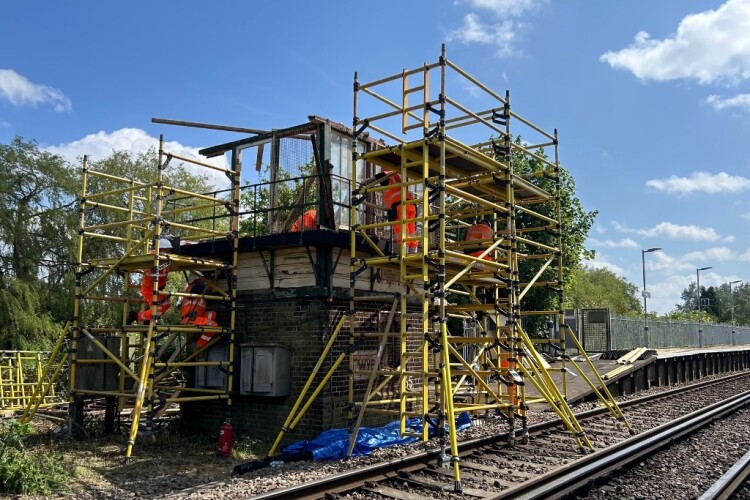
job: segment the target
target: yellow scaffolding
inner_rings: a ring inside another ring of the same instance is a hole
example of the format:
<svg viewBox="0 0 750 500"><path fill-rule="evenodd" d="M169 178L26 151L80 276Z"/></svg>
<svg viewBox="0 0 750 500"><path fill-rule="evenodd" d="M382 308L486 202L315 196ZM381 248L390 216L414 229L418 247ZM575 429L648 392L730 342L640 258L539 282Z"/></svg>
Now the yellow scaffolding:
<svg viewBox="0 0 750 500"><path fill-rule="evenodd" d="M402 434L428 438L428 423L438 428L441 438L441 463L454 469L455 490L461 489L455 418L461 412L504 415L509 425L508 442L515 445L518 419L523 440L528 436L525 382L530 381L539 397L559 415L580 450L593 448L567 402L567 374L576 370L619 420L625 420L599 376L588 377L565 353L566 335L563 327L559 337L540 340L556 347L561 363L553 369L542 357L520 321L525 316L557 316L562 325L563 262L560 170L557 133L549 134L511 110L509 93L498 95L445 57L444 46L439 61L370 82L354 81L354 142L364 131L381 136L394 145L355 155L353 159L380 166L383 175L368 179L352 179L361 200L383 206L383 192L400 188L401 205L415 204L416 216L401 208L387 223L366 220L362 206L352 205L350 319L355 317L362 304L394 301L385 328L375 333L365 331L354 319L349 321L350 354L362 337L380 340L373 366L360 370L349 355L350 454L365 413L399 418ZM356 289L354 277L368 267L397 275L402 285L399 293L382 296ZM522 311L521 303L525 295L537 287L552 288L558 306L548 311ZM483 241L464 241L465 229L480 220L489 221L494 237ZM487 103L483 111L472 111L447 93L448 81L463 92L469 87L472 101ZM382 352L389 339L396 339L400 360L395 369L381 366ZM476 327L466 336L448 331L449 318L464 319ZM388 253L377 245L377 232L390 227L394 233ZM512 140L511 123L519 125L525 141L531 136L539 140L531 143ZM410 417L421 417L424 423L417 434L406 425ZM553 191L544 190L534 178L540 175L555 182ZM526 172L520 168L525 161L540 165L539 170ZM552 160L539 150L554 147ZM552 243L539 235L553 235Z"/></svg>
<svg viewBox="0 0 750 500"><path fill-rule="evenodd" d="M559 416L580 452L594 449L567 402L569 373L581 378L615 417L633 432L581 345L564 325L562 191L557 132L550 134L511 110L509 92L502 97L447 59L444 46L438 61L366 83L354 74L353 164L359 164L365 172L379 166L381 172L373 177L358 180L359 168L353 168L350 244L350 297L348 309L341 317L268 454L273 457L286 434L294 429L338 368L348 366L349 445L347 455L351 457L360 427L369 413L372 422L385 418L398 419L401 434L427 440L432 427L440 438L440 465L453 468L455 491L461 490L455 416L466 411L475 417L499 414L508 420L508 445L528 440L527 404L543 402ZM554 318L560 326L557 337L551 328L546 338L532 338L523 327L523 319ZM523 298L540 290L551 295L549 310L522 309ZM377 289L358 286L358 278L367 268L395 285ZM483 220L489 223L492 237L467 239L467 229ZM485 108L475 112L447 93L448 81L457 91ZM363 152L355 146L366 134L383 146ZM537 348L541 343L555 350L555 367L546 361ZM570 342L585 361L583 368L565 352ZM447 327L450 320L458 320L471 327L459 333ZM324 363L330 367L315 385ZM554 149L550 159L543 149ZM338 349L335 359L327 358Z"/></svg>
<svg viewBox="0 0 750 500"><path fill-rule="evenodd" d="M31 351L5 350L0 352L0 411L13 411L25 408L30 402L36 387L44 378L44 367L50 357L50 352ZM56 387L51 387L40 401L40 405L49 406L61 403L61 398L57 394Z"/></svg>
<svg viewBox="0 0 750 500"><path fill-rule="evenodd" d="M154 421L171 404L196 401L224 400L230 412L235 343L236 299L241 171L238 155L233 151L230 168L223 168L165 151L164 138L160 137L155 179L148 182L122 177L91 169L87 156L83 161L77 262L73 317L56 343L23 414L22 421L30 420L48 395L64 366L69 366L69 429L75 429L85 398L109 397L116 399L118 411L130 417L130 429L125 457L129 462L143 416L147 437L153 434ZM170 273L182 272L187 280L212 274L207 290L200 294L160 290L159 279L154 279L153 297L205 299L211 304L226 305L219 313L219 326L199 326L191 324L168 324L158 308L157 300L152 301L149 319L143 324L134 324L135 309L147 307L134 291L140 287L133 278L150 270L156 277L167 265ZM228 196L196 193L165 184L164 172L174 160L223 172L231 182ZM226 385L218 390L190 387L180 373L184 368L217 367L226 373ZM172 253L160 253L161 240L167 235L195 244L199 252L202 243L218 241L232 246L227 258L200 255L176 244ZM122 322L115 326L85 324L83 318L90 318L98 305L108 302L122 303ZM85 366L108 366L117 374L114 386L94 387L76 373ZM200 358L208 349L220 343L226 345L224 360L206 361ZM80 352L82 344L99 351L100 356L89 359ZM205 333L213 338L202 347L193 347L198 337ZM91 213L100 215L94 223L88 221ZM90 185L107 187L100 190L91 190Z"/></svg>

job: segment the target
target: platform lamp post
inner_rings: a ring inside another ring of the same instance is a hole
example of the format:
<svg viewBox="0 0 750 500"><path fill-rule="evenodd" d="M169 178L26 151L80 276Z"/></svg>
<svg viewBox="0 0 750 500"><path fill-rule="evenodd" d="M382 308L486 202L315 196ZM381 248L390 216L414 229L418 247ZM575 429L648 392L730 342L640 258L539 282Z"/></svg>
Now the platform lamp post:
<svg viewBox="0 0 750 500"><path fill-rule="evenodd" d="M647 311L647 299L650 295L646 288L645 254L661 250L661 247L654 247L642 251L642 259L643 281L643 288L642 292L644 308L644 347L648 347L650 343L649 330L648 326Z"/></svg>
<svg viewBox="0 0 750 500"><path fill-rule="evenodd" d="M708 267L699 268L696 270L697 280L697 288L696 295L697 293L698 313L698 338L699 348L703 347L702 329L701 320L701 296L700 289L700 271L708 270L713 268L710 266Z"/></svg>
<svg viewBox="0 0 750 500"><path fill-rule="evenodd" d="M736 341L735 338L736 330L735 332L734 309L734 300L732 286L733 284L737 284L742 282L742 280L729 281L730 296L731 304L731 322L732 326L731 337L732 345L735 345Z"/></svg>

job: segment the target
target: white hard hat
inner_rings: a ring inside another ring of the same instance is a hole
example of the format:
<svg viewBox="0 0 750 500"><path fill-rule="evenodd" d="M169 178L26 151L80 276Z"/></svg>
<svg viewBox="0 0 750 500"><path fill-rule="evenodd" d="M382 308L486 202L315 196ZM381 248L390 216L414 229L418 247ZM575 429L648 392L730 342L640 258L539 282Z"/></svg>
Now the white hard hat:
<svg viewBox="0 0 750 500"><path fill-rule="evenodd" d="M171 241L165 238L160 238L159 241L159 248L163 250L164 249L172 249L172 246Z"/></svg>

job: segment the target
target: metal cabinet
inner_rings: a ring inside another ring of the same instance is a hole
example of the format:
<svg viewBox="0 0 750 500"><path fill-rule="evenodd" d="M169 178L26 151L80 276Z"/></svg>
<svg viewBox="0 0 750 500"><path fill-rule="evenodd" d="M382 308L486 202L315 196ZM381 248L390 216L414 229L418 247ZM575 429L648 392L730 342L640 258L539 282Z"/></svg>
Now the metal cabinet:
<svg viewBox="0 0 750 500"><path fill-rule="evenodd" d="M195 373L195 387L205 389L225 389L227 382L227 368L216 366L197 366ZM210 347L198 356L197 361L202 362L227 362L228 350L228 345L215 345Z"/></svg>
<svg viewBox="0 0 750 500"><path fill-rule="evenodd" d="M240 385L240 394L247 395L277 397L288 396L290 392L291 372L291 354L289 349L280 346L243 344L240 348L241 354Z"/></svg>

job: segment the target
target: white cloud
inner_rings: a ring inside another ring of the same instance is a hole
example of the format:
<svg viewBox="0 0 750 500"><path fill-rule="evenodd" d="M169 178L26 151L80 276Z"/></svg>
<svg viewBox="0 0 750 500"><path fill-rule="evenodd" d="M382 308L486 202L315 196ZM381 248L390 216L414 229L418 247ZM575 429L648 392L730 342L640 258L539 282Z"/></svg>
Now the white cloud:
<svg viewBox="0 0 750 500"><path fill-rule="evenodd" d="M462 26L447 35L447 42L458 41L468 45L474 43L494 46L496 49L496 55L500 57L505 57L513 55L515 51L513 43L516 37L515 31L517 27L517 23L512 20L505 20L498 24L485 24L481 22L478 15L473 13L469 13L464 17Z"/></svg>
<svg viewBox="0 0 750 500"><path fill-rule="evenodd" d="M700 84L719 83L735 83L750 77L750 39L747 35L750 30L750 0L728 0L717 9L689 15L681 20L675 33L662 40L653 39L646 31L637 32L631 45L619 51L608 51L600 57L600 61L608 63L613 68L630 70L640 80L665 81L684 78L697 80Z"/></svg>
<svg viewBox="0 0 750 500"><path fill-rule="evenodd" d="M110 133L103 131L94 134L90 134L79 140L44 148L49 152L58 154L73 164L77 164L84 155L88 155L94 161L108 156L115 150L122 150L136 153L146 151L150 148L158 149L158 139L150 136L144 130L133 128L123 128ZM183 145L177 142L165 142L164 149L169 152L180 156L192 158L202 162L225 168L229 167L224 157L219 157L207 159L199 155L198 148ZM208 176L210 182L217 187L223 188L228 186L227 178L223 173L207 168L194 165L186 162L185 167L196 174Z"/></svg>
<svg viewBox="0 0 750 500"><path fill-rule="evenodd" d="M597 255L595 259L585 262L585 265L590 268L597 269L606 269L612 272L618 276L624 276L625 272L623 268L606 260L603 256Z"/></svg>
<svg viewBox="0 0 750 500"><path fill-rule="evenodd" d="M618 241L610 240L603 240L591 239L590 242L592 246L602 247L607 248L637 248L637 243L633 240L629 238L626 238Z"/></svg>
<svg viewBox="0 0 750 500"><path fill-rule="evenodd" d="M60 90L43 84L34 83L30 81L25 77L10 69L0 69L0 98L4 98L12 104L16 106L36 106L40 104L51 104L55 112L62 112L71 110L72 106L70 99Z"/></svg>
<svg viewBox="0 0 750 500"><path fill-rule="evenodd" d="M497 57L507 57L519 54L515 46L517 38L517 33L525 27L524 23L518 20L522 15L535 12L544 4L548 4L550 0L466 0L455 2L468 5L472 10L483 11L489 11L494 19L487 19L487 15L470 12L464 16L462 26L448 33L446 40L450 42L455 40L465 44L478 43L495 47Z"/></svg>
<svg viewBox="0 0 750 500"><path fill-rule="evenodd" d="M650 237L662 237L670 239L683 239L697 241L715 241L719 239L719 236L713 228L706 228L694 225L678 225L668 222L662 222L651 228L645 229L638 229L628 228L615 221L613 224L616 230L620 232L640 235Z"/></svg>
<svg viewBox="0 0 750 500"><path fill-rule="evenodd" d="M673 310L676 304L682 302L681 297L682 292L690 283L695 281L695 269L693 268L692 273L671 275L663 280L648 281L648 289L651 294L651 299L648 300L648 309L659 314L664 314ZM701 284L704 285L704 280L707 276L701 273Z"/></svg>
<svg viewBox="0 0 750 500"><path fill-rule="evenodd" d="M646 185L657 190L684 195L700 192L709 194L726 193L737 193L750 188L750 178L730 175L724 172L716 174L710 174L706 172L694 172L688 177L671 176L666 179L654 179L646 181Z"/></svg>
<svg viewBox="0 0 750 500"><path fill-rule="evenodd" d="M645 260L647 269L653 271L665 272L669 274L672 274L679 271L694 270L696 266L692 263L688 262L683 258L676 258L663 251L651 253Z"/></svg>
<svg viewBox="0 0 750 500"><path fill-rule="evenodd" d="M547 4L549 0L465 0L467 4L474 8L490 10L499 16L512 17L517 17L522 15L527 12L535 12L543 4Z"/></svg>
<svg viewBox="0 0 750 500"><path fill-rule="evenodd" d="M743 219L750 220L750 212L745 212L747 213L743 213L741 216Z"/></svg>
<svg viewBox="0 0 750 500"><path fill-rule="evenodd" d="M711 95L706 98L705 102L713 107L716 111L721 111L725 109L736 108L746 111L750 111L750 94L739 94L733 97L723 99L716 95Z"/></svg>
<svg viewBox="0 0 750 500"><path fill-rule="evenodd" d="M698 261L704 262L707 261L727 261L736 260L738 257L734 251L726 247L715 247L699 252L692 252L683 256L683 260Z"/></svg>

